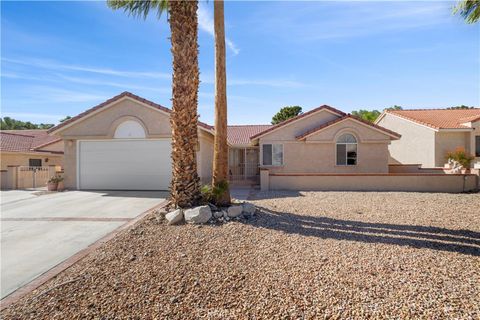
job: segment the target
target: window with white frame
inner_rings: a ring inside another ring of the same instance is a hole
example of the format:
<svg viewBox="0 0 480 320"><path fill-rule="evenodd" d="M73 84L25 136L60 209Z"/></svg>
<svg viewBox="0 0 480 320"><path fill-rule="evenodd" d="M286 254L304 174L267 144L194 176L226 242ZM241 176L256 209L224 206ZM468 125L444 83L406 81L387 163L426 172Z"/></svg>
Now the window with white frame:
<svg viewBox="0 0 480 320"><path fill-rule="evenodd" d="M281 144L263 144L262 147L262 164L266 166L279 166L283 165L283 145Z"/></svg>
<svg viewBox="0 0 480 320"><path fill-rule="evenodd" d="M336 146L336 165L343 166L351 166L357 164L357 141L355 137L351 134L346 133L342 135L337 139Z"/></svg>

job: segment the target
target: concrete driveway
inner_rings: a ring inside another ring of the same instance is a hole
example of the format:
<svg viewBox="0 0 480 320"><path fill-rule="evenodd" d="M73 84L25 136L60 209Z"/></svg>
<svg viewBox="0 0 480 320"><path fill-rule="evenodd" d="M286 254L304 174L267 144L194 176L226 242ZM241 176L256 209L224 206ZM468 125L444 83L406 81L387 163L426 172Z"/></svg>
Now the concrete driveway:
<svg viewBox="0 0 480 320"><path fill-rule="evenodd" d="M167 197L167 192L107 191L90 192L82 191L72 191L61 193L49 193L29 191L12 190L0 192L1 202L1 298L3 298L104 236L124 224L151 208L161 203Z"/></svg>

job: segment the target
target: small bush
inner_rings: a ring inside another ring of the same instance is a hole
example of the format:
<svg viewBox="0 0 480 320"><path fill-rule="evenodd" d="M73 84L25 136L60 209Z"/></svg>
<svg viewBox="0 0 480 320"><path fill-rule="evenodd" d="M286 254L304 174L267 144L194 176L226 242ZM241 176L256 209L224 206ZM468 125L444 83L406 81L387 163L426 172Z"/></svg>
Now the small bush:
<svg viewBox="0 0 480 320"><path fill-rule="evenodd" d="M219 204L219 199L221 199L223 195L228 189L229 188L228 181L223 181L221 182L215 186L207 185L203 185L201 188L202 202L205 203L211 203L216 205Z"/></svg>
<svg viewBox="0 0 480 320"><path fill-rule="evenodd" d="M458 162L463 168L468 169L470 168L471 161L474 160L474 156L470 155L467 154L464 148L459 147L454 150L455 151L447 152L447 159L451 159Z"/></svg>

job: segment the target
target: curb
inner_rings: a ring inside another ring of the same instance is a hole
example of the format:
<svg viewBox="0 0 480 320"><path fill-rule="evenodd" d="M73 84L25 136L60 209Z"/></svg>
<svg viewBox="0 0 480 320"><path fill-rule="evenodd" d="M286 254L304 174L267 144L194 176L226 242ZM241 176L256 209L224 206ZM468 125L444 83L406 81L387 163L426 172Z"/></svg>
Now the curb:
<svg viewBox="0 0 480 320"><path fill-rule="evenodd" d="M168 204L168 200L164 200L164 201L154 206L110 232L96 241L50 269L28 283L20 287L0 301L0 311L2 311L28 294L70 267L107 242L114 238L118 233L131 227L153 210L162 208Z"/></svg>

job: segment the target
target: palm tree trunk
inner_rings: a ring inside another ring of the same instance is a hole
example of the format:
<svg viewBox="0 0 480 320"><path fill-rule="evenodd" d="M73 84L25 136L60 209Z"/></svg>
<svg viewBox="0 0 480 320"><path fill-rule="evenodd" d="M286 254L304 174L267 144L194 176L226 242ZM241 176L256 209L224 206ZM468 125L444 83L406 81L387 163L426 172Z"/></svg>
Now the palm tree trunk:
<svg viewBox="0 0 480 320"><path fill-rule="evenodd" d="M171 40L173 60L172 107L172 112L170 120L172 129L172 167L171 198L173 206L183 208L197 205L200 198L200 184L197 171L196 152L198 141L198 116L197 111L199 79L198 56L198 41L197 36L198 30L197 13L198 1L188 1L170 1L170 15L169 19L171 31Z"/></svg>
<svg viewBox="0 0 480 320"><path fill-rule="evenodd" d="M221 205L226 205L230 203L230 195L228 187L228 155L227 132L227 107L226 84L226 63L224 17L224 0L214 0L214 21L215 43L215 126L214 149L213 176L212 183L214 187L223 186L224 191L217 201Z"/></svg>

